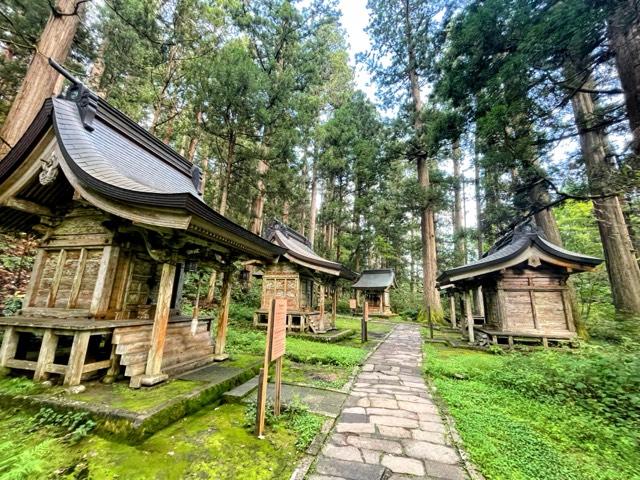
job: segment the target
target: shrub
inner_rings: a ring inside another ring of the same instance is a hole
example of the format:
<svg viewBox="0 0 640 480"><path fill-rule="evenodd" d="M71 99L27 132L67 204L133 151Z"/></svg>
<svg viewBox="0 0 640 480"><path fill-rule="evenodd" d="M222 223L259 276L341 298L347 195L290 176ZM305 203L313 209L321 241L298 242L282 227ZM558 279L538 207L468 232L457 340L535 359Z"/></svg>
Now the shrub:
<svg viewBox="0 0 640 480"><path fill-rule="evenodd" d="M508 355L506 368L492 370L486 374L489 380L526 396L559 403L572 403L602 416L615 423L622 424L630 423L640 427L640 359L635 352L607 347L585 346L581 352L540 351L530 354L516 354Z"/></svg>

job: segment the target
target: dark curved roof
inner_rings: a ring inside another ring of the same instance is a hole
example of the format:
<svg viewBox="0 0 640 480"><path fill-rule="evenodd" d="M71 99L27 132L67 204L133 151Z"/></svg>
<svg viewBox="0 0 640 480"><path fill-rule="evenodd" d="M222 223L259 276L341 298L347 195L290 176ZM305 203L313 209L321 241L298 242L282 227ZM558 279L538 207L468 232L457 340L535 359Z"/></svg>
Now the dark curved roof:
<svg viewBox="0 0 640 480"><path fill-rule="evenodd" d="M366 270L362 272L360 277L356 283L351 287L355 289L370 290L384 290L392 286L395 286L395 272L391 269L373 269L371 270Z"/></svg>
<svg viewBox="0 0 640 480"><path fill-rule="evenodd" d="M262 258L274 258L284 253L284 249L247 230L210 208L202 199L198 191L199 170L187 160L105 101L85 90L93 106L87 107L81 99L51 98L45 101L40 111L24 135L0 163L0 182L5 181L27 157L52 126L65 161L73 173L83 185L109 198L131 205L147 206L156 209L177 209L196 216L230 235L229 240L233 242L239 237L263 253Z"/></svg>
<svg viewBox="0 0 640 480"><path fill-rule="evenodd" d="M331 261L320 256L313 251L311 244L308 239L287 225L274 219L267 228L265 235L267 240L287 250L285 256L291 261L300 265L312 268L316 268L331 275L338 276L351 280L356 278L356 274L339 263Z"/></svg>
<svg viewBox="0 0 640 480"><path fill-rule="evenodd" d="M564 249L546 240L533 226L527 224L516 229L500 240L480 259L462 266L450 269L444 272L438 277L438 281L441 285L445 285L453 281L471 277L474 273L482 271L482 275L502 269L505 263L516 258L530 247L535 246L542 252L552 257L582 266L587 270L600 264L603 260L598 258L584 255Z"/></svg>

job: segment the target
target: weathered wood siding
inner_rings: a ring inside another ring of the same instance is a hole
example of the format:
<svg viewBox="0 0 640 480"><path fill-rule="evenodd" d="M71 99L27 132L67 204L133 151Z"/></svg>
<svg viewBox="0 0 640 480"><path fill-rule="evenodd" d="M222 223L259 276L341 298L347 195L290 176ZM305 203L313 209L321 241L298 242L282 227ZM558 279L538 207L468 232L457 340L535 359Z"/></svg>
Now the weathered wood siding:
<svg viewBox="0 0 640 480"><path fill-rule="evenodd" d="M504 272L499 279L494 280L494 284L485 284L486 322L488 327L511 332L559 334L575 331L571 312L567 305L567 275L552 268L512 268Z"/></svg>
<svg viewBox="0 0 640 480"><path fill-rule="evenodd" d="M213 352L213 343L207 321L200 321L195 335L191 335L191 321L172 322L168 325L161 370L165 373L174 374L192 367L196 364L205 363L211 360ZM112 342L116 345L116 354L120 356L120 365L125 367L125 376L132 377L145 374L147 359L151 344L152 324L142 326L115 328Z"/></svg>

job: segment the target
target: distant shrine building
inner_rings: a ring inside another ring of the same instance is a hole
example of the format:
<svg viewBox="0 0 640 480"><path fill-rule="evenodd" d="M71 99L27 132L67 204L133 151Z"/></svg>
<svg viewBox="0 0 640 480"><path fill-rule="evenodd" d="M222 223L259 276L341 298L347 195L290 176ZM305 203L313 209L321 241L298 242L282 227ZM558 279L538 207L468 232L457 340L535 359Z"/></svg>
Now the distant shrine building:
<svg viewBox="0 0 640 480"><path fill-rule="evenodd" d="M532 225L526 224L507 235L492 247L483 258L475 262L445 271L438 279L440 287L450 295L452 316L455 323L455 306L454 295L461 295L464 299L469 334L473 341L474 331L487 335L494 344L505 337L511 345L516 337L540 338L546 346L548 340L561 340L575 338L576 331L567 282L570 275L593 270L603 260L566 250L548 241ZM471 311L471 293L481 287L484 310L484 325L475 327Z"/></svg>
<svg viewBox="0 0 640 480"><path fill-rule="evenodd" d="M0 231L5 232L26 232L39 236L39 246L22 310L14 317L0 317L0 327L4 332L0 355L0 367L30 372L37 381L53 375L62 376L65 385L75 385L91 377L113 378L122 374L135 386L155 384L174 374L210 362L215 357L224 359L231 277L235 261L257 260L268 265L286 251L236 224L207 206L199 195L200 170L112 106L76 82L62 98L48 98L29 128L0 164ZM215 342L211 339L211 319L194 319L179 314L185 272L197 266L212 266L223 273L222 297Z"/></svg>
<svg viewBox="0 0 640 480"><path fill-rule="evenodd" d="M352 280L356 278L355 274L340 264L321 257L314 252L308 239L280 221L273 221L268 227L265 233L265 239L286 251L278 262L266 265L262 274L262 287L261 304L254 316L254 325L266 327L268 320L268 312L273 298L287 298L287 329L291 331L321 333L335 329L337 305L337 281L341 279ZM331 314L327 314L325 305L327 294L331 299Z"/></svg>
<svg viewBox="0 0 640 480"><path fill-rule="evenodd" d="M392 269L376 269L374 270L366 270L362 272L359 278L352 288L362 294L362 298L358 299L357 306L361 309L365 300L368 304L368 311L369 315L378 316L393 316L394 314L391 309L390 294L390 290L396 287L395 274Z"/></svg>

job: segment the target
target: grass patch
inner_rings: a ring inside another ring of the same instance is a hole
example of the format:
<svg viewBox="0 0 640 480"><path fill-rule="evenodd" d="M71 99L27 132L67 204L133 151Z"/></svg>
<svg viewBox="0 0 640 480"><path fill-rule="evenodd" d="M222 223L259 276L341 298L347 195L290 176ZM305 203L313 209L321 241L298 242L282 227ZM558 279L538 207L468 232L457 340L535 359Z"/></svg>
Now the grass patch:
<svg viewBox="0 0 640 480"><path fill-rule="evenodd" d="M315 387L340 389L345 385L349 378L351 373L351 369L346 369L335 365L313 364L307 364L295 362L285 358L283 373L283 381L288 382L310 385Z"/></svg>
<svg viewBox="0 0 640 480"><path fill-rule="evenodd" d="M358 317L338 316L336 319L336 327L339 329L353 329L357 334L359 336L361 328L361 319ZM378 322L374 320L370 319L368 323L368 334L386 334L392 330L393 324Z"/></svg>
<svg viewBox="0 0 640 480"><path fill-rule="evenodd" d="M286 357L294 362L313 364L324 364L348 367L359 365L366 355L367 350L342 343L332 344L321 343L294 337L288 337L286 348ZM227 340L227 349L232 355L241 354L251 354L260 355L264 353L266 332L262 331L238 328L229 328Z"/></svg>
<svg viewBox="0 0 640 480"><path fill-rule="evenodd" d="M559 351L540 351L529 354L492 355L484 352L457 349L428 343L425 347L427 373L446 403L473 461L488 479L563 479L607 480L640 478L640 455L637 425L627 403L625 409L629 414L614 421L610 402L588 393L590 386L607 392L606 398L618 396L623 404L627 398L618 381L610 378L620 376L626 380L627 370L635 367L625 363L616 367L603 359L620 362L619 353L586 351L579 353ZM599 377L583 387L575 383L581 378L586 381L588 377ZM608 371L595 371L595 365L609 365Z"/></svg>

